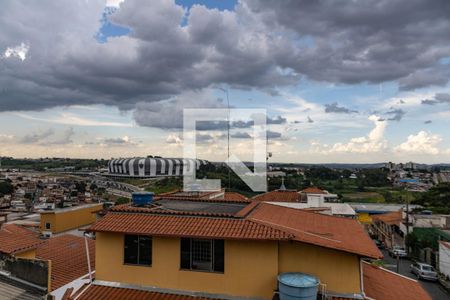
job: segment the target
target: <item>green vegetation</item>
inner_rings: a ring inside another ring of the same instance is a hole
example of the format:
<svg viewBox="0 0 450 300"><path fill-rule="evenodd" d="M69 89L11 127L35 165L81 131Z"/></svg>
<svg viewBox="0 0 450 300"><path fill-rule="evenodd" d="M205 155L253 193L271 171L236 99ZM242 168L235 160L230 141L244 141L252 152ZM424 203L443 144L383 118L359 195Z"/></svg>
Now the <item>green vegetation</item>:
<svg viewBox="0 0 450 300"><path fill-rule="evenodd" d="M429 189L429 192L423 193L417 197L412 202L423 206L427 209L431 210L435 213L439 213L448 214L450 213L450 183L442 183Z"/></svg>
<svg viewBox="0 0 450 300"><path fill-rule="evenodd" d="M95 169L99 167L106 167L108 161L103 159L80 159L58 158L25 159L2 158L1 165L2 163L2 168L17 169L27 169L32 170L43 171L56 168L72 167L76 170L89 169Z"/></svg>
<svg viewBox="0 0 450 300"><path fill-rule="evenodd" d="M116 199L115 202L116 205L125 204L130 202L131 200L131 199L123 197L120 197Z"/></svg>
<svg viewBox="0 0 450 300"><path fill-rule="evenodd" d="M1 181L0 184L0 197L4 195L11 194L12 192L13 194L14 188L9 180L5 180L7 181Z"/></svg>
<svg viewBox="0 0 450 300"><path fill-rule="evenodd" d="M182 189L183 183L182 178L170 177L165 177L164 179L152 181L147 184L145 188L146 191L150 191L155 193L156 194L166 193L169 192Z"/></svg>

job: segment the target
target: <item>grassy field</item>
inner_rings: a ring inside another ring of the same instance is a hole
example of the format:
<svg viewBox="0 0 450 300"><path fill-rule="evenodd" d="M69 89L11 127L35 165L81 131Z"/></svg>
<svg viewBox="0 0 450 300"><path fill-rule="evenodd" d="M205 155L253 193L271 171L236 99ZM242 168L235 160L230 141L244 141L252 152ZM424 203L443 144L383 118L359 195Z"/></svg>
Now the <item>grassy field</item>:
<svg viewBox="0 0 450 300"><path fill-rule="evenodd" d="M385 202L385 198L380 194L376 192L355 192L353 193L348 193L342 194L343 198L342 200L345 202L364 202L377 203L381 203Z"/></svg>

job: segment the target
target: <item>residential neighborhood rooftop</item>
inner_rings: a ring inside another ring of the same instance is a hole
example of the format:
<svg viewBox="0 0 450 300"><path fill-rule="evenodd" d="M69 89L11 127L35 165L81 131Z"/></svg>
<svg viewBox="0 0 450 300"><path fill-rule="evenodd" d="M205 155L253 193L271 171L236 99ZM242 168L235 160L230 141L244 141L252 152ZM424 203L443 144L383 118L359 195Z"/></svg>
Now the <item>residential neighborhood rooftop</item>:
<svg viewBox="0 0 450 300"><path fill-rule="evenodd" d="M37 232L30 230L18 225L12 224L3 224L0 229L0 252L7 254L12 254L38 248L36 247L44 242L39 239L39 235Z"/></svg>
<svg viewBox="0 0 450 300"><path fill-rule="evenodd" d="M395 300L401 299L418 300L431 300L431 298L417 281L377 266L372 265L366 262L363 262L363 278L365 294L372 299Z"/></svg>

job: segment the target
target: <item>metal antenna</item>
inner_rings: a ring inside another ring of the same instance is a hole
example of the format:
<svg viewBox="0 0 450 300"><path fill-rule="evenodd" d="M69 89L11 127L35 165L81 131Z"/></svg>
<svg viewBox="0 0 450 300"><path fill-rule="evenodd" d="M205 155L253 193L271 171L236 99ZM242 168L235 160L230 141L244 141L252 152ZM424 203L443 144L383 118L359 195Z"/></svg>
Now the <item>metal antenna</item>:
<svg viewBox="0 0 450 300"><path fill-rule="evenodd" d="M227 159L229 159L230 155L230 108L229 95L228 88L223 88L219 87L219 89L223 91L226 95L227 101ZM228 168L228 188L230 191L231 187L231 171L229 167Z"/></svg>

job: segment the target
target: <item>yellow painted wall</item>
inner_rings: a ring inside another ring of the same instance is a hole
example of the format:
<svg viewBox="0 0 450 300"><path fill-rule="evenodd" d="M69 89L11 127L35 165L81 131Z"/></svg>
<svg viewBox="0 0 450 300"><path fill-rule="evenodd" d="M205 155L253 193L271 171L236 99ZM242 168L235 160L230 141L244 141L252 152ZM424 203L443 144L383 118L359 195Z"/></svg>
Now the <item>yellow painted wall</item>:
<svg viewBox="0 0 450 300"><path fill-rule="evenodd" d="M36 257L36 249L31 249L19 253L15 253L14 256L18 258L22 258L33 259Z"/></svg>
<svg viewBox="0 0 450 300"><path fill-rule="evenodd" d="M277 275L283 272L303 272L317 276L327 286L327 290L339 293L360 293L360 270L359 259L357 255L316 246L297 242L258 242L225 240L225 270L224 274L180 270L180 238L153 237L153 252L152 257L153 263L151 267L123 265L123 252L124 238L122 234L108 233L97 233L96 244L96 278L100 280L159 287L169 289L231 295L235 296L258 297L270 299L277 286Z"/></svg>
<svg viewBox="0 0 450 300"><path fill-rule="evenodd" d="M85 225L91 224L96 221L96 216L95 212L101 209L103 204L99 203L98 205L88 206L74 210L61 211L57 213L53 212L49 212L41 213L40 218L40 228L41 232L46 230L44 225L48 222L51 226L50 231L53 233L58 233L73 229L75 229Z"/></svg>
<svg viewBox="0 0 450 300"><path fill-rule="evenodd" d="M279 272L302 272L314 275L319 278L321 282L326 284L327 290L339 293L360 293L360 270L359 259L357 255L335 250L297 242L284 242L280 244L279 267Z"/></svg>
<svg viewBox="0 0 450 300"><path fill-rule="evenodd" d="M276 275L278 271L278 242L225 241L225 269L224 274L204 272L180 270L180 238L153 237L152 267L123 265L123 235L111 233L97 233L96 242L96 279L100 280L120 282L139 285L156 286L160 288L189 291L196 291L237 296L258 297L270 300L276 287Z"/></svg>
<svg viewBox="0 0 450 300"><path fill-rule="evenodd" d="M358 213L358 221L359 221L364 224L372 224L372 220L371 216L367 213Z"/></svg>

